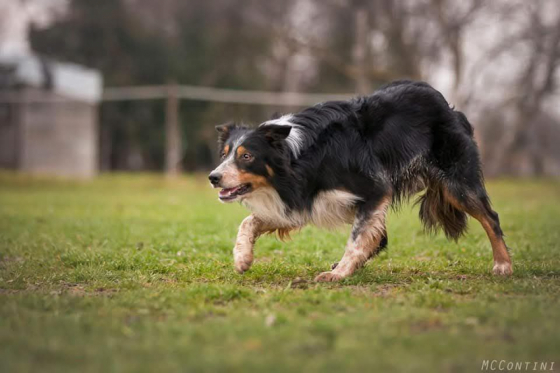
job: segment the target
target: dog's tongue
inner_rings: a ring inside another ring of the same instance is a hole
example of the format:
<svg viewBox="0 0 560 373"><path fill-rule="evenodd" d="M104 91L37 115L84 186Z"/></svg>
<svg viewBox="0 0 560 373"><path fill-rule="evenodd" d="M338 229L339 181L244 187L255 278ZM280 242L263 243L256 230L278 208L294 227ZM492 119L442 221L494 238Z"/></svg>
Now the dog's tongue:
<svg viewBox="0 0 560 373"><path fill-rule="evenodd" d="M240 187L239 186L232 188L228 188L222 189L219 193L219 194L221 197L225 197L229 196L237 191Z"/></svg>

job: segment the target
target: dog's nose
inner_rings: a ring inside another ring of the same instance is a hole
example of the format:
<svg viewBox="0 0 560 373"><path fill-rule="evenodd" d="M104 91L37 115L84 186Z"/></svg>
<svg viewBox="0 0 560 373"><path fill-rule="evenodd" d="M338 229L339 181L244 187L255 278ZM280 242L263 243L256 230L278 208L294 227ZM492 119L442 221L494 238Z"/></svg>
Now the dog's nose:
<svg viewBox="0 0 560 373"><path fill-rule="evenodd" d="M213 172L209 174L209 179L212 185L216 186L220 181L222 177L221 173Z"/></svg>

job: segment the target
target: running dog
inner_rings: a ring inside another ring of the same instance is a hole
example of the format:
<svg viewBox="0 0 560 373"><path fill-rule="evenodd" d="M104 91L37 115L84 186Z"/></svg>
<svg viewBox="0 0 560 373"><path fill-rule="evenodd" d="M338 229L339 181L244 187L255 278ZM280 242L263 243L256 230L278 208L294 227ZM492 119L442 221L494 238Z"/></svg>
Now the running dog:
<svg viewBox="0 0 560 373"><path fill-rule="evenodd" d="M488 235L493 251L493 274L512 275L512 266L497 214L492 208L484 183L478 150L473 137L473 129L464 114L451 108L441 93L424 82L396 81L381 88L370 95L346 101L324 102L296 113L269 120L254 128L232 123L218 126L221 164L209 174L209 179L213 187L220 188L219 199L223 202L239 201L252 212L241 224L233 252L235 268L239 273L247 272L253 261L253 247L258 237L265 233L277 232L280 238L308 224L329 228L347 223L353 226L342 259L329 270L318 275L315 281L338 281L351 275L388 244L385 220L388 209L419 192L420 218L428 231L442 230L448 238L456 240L466 231L468 214L478 220Z"/></svg>

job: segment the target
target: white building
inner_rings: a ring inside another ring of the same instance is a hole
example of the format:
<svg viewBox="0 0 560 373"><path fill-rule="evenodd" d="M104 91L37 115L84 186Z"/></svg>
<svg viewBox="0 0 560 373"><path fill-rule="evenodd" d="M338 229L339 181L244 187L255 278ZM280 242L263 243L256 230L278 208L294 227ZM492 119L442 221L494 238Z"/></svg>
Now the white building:
<svg viewBox="0 0 560 373"><path fill-rule="evenodd" d="M0 58L0 168L14 169L34 174L53 175L85 178L94 176L98 171L98 106L102 92L102 77L99 72L76 65L45 60L37 56L30 55L22 57Z"/></svg>

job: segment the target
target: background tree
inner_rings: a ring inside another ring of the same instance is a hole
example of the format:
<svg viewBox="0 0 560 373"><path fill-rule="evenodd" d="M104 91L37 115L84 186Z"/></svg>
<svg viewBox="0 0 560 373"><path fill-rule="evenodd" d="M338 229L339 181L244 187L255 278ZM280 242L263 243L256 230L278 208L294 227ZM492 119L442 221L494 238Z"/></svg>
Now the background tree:
<svg viewBox="0 0 560 373"><path fill-rule="evenodd" d="M178 83L229 88L309 92L355 92L364 94L391 80L405 78L429 80L444 92L450 103L467 112L475 125L489 173L519 173L519 158L530 173L554 172L550 160L557 156L539 139L552 137L541 133L558 132L557 113L547 104L557 94L560 5L554 0L467 0L459 2L448 0L327 0L287 0L280 2L265 2L254 0L159 0L70 0L67 11L47 27L34 27L30 33L33 49L51 57L75 62L101 69L107 86ZM101 122L105 168L156 169L163 167L163 102L103 104ZM188 101L180 104L186 169L209 166L214 141L213 126L227 118L260 122L273 112L298 108L276 108Z"/></svg>

